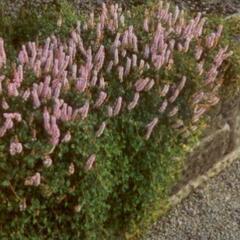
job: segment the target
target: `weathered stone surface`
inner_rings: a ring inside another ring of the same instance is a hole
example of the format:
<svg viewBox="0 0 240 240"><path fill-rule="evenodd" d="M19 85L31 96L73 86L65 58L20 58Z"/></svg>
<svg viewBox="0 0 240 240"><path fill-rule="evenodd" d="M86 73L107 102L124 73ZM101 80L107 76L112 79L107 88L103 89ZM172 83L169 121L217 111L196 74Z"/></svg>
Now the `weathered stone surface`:
<svg viewBox="0 0 240 240"><path fill-rule="evenodd" d="M175 194L170 197L169 202L170 200L170 205L173 206L179 203L185 198L189 195L192 190L195 189L203 183L208 181L210 177L211 178L217 175L218 174L227 167L231 165L236 159L239 159L240 153L240 146L233 151L222 158L209 169L209 170L202 174L200 174L195 178L191 180Z"/></svg>
<svg viewBox="0 0 240 240"><path fill-rule="evenodd" d="M175 193L184 186L190 181L198 176L203 174L209 170L214 164L222 159L227 154L233 151L240 143L240 96L235 96L230 99L226 100L220 104L218 106L210 115L211 119L211 124L205 132L203 138L193 151L188 157L185 162L185 166L182 174L181 179L173 189L171 193Z"/></svg>
<svg viewBox="0 0 240 240"><path fill-rule="evenodd" d="M210 135L205 137L193 151L189 156L185 162L184 168L181 179L178 183L173 189L173 193L177 192L182 186L186 185L189 181L206 172L218 161L223 158L223 157L228 151L229 146L231 139L231 130L229 124L225 123L223 127L215 131Z"/></svg>
<svg viewBox="0 0 240 240"><path fill-rule="evenodd" d="M240 97L238 96L231 98L223 103L222 106L221 112L225 120L229 125L231 129L231 139L229 147L228 152L232 151L238 144L240 141Z"/></svg>

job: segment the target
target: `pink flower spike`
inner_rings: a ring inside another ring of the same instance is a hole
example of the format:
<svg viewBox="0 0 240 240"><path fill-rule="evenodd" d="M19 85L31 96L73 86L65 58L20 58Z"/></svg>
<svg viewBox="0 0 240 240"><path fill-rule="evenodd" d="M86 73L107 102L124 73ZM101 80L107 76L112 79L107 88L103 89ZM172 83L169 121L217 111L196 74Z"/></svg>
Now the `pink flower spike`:
<svg viewBox="0 0 240 240"><path fill-rule="evenodd" d="M56 118L55 116L51 116L51 124L50 128L49 135L51 135L50 143L54 146L58 145L60 136L60 128L59 130L58 126L56 122Z"/></svg>
<svg viewBox="0 0 240 240"><path fill-rule="evenodd" d="M140 79L135 82L134 86L136 91L139 92L143 91L145 87L146 87L150 80L149 78L144 78L146 79Z"/></svg>
<svg viewBox="0 0 240 240"><path fill-rule="evenodd" d="M96 136L97 138L101 136L103 133L106 127L106 122L105 121L103 122L102 123L98 129L96 133Z"/></svg>
<svg viewBox="0 0 240 240"><path fill-rule="evenodd" d="M134 54L132 56L132 67L137 67L137 56L138 55Z"/></svg>
<svg viewBox="0 0 240 240"><path fill-rule="evenodd" d="M4 124L4 128L7 130L12 129L14 125L14 124L11 118L9 118L5 120Z"/></svg>
<svg viewBox="0 0 240 240"><path fill-rule="evenodd" d="M150 48L148 44L146 44L144 50L144 58L147 59L150 57Z"/></svg>
<svg viewBox="0 0 240 240"><path fill-rule="evenodd" d="M107 110L108 117L113 117L113 109L110 105L109 107L108 105Z"/></svg>
<svg viewBox="0 0 240 240"><path fill-rule="evenodd" d="M51 157L47 155L47 157L46 155L43 160L43 164L46 168L50 168L48 167L52 166L52 164L53 162Z"/></svg>
<svg viewBox="0 0 240 240"><path fill-rule="evenodd" d="M9 109L9 106L6 100L3 98L2 103L2 108L5 110Z"/></svg>
<svg viewBox="0 0 240 240"><path fill-rule="evenodd" d="M6 63L6 55L4 47L4 41L1 37L0 40L0 70Z"/></svg>
<svg viewBox="0 0 240 240"><path fill-rule="evenodd" d="M172 117L176 115L178 112L179 108L177 106L175 107L168 113L168 117Z"/></svg>
<svg viewBox="0 0 240 240"><path fill-rule="evenodd" d="M146 125L147 131L145 136L145 140L148 140L149 139L151 135L153 130L159 121L159 120L156 116L151 122Z"/></svg>
<svg viewBox="0 0 240 240"><path fill-rule="evenodd" d="M146 92L151 90L155 84L155 83L154 79L151 79L144 88L144 92L145 90Z"/></svg>
<svg viewBox="0 0 240 240"><path fill-rule="evenodd" d="M88 116L89 108L90 105L88 99L83 106L83 108L82 106L79 110L79 114L80 113L83 120Z"/></svg>
<svg viewBox="0 0 240 240"><path fill-rule="evenodd" d="M203 50L202 46L197 45L195 51L195 56L196 60L200 60L201 56L202 56Z"/></svg>
<svg viewBox="0 0 240 240"><path fill-rule="evenodd" d="M86 170L84 171L90 171L93 167L96 161L96 156L97 155L93 154L87 159L84 169Z"/></svg>
<svg viewBox="0 0 240 240"><path fill-rule="evenodd" d="M77 64L73 64L72 67L72 77L75 81L77 78Z"/></svg>
<svg viewBox="0 0 240 240"><path fill-rule="evenodd" d="M96 101L94 105L95 108L98 108L103 104L107 97L107 93L103 91L101 91L99 95L97 100Z"/></svg>
<svg viewBox="0 0 240 240"><path fill-rule="evenodd" d="M180 82L178 86L179 91L183 91L182 90L184 87L186 83L187 78L185 77L187 76L183 76L181 81Z"/></svg>
<svg viewBox="0 0 240 240"><path fill-rule="evenodd" d="M176 100L180 93L180 91L177 87L177 90L176 88L173 94L169 99L169 102L172 103Z"/></svg>
<svg viewBox="0 0 240 240"><path fill-rule="evenodd" d="M44 129L48 132L50 132L51 127L50 126L50 115L46 107L44 109L43 115L44 125Z"/></svg>
<svg viewBox="0 0 240 240"><path fill-rule="evenodd" d="M31 91L33 102L33 104L35 108L39 108L41 104L38 94L36 89L34 89Z"/></svg>
<svg viewBox="0 0 240 240"><path fill-rule="evenodd" d="M93 75L90 83L92 87L96 86L98 80L97 73L94 73Z"/></svg>
<svg viewBox="0 0 240 240"><path fill-rule="evenodd" d="M160 96L164 97L165 96L166 96L169 91L170 87L170 85L169 84L165 84L160 94Z"/></svg>
<svg viewBox="0 0 240 240"><path fill-rule="evenodd" d="M123 82L124 68L123 66L118 66L118 75L120 82Z"/></svg>
<svg viewBox="0 0 240 240"><path fill-rule="evenodd" d="M86 90L87 86L87 81L84 79L80 78L77 80L76 89L80 92L84 92Z"/></svg>
<svg viewBox="0 0 240 240"><path fill-rule="evenodd" d="M13 120L14 118L17 122L21 122L22 121L22 117L21 114L16 112L17 113L13 113Z"/></svg>
<svg viewBox="0 0 240 240"><path fill-rule="evenodd" d="M114 52L114 65L116 66L119 62L119 54L118 49L115 49Z"/></svg>
<svg viewBox="0 0 240 240"><path fill-rule="evenodd" d="M23 148L22 144L17 140L15 140L11 142L9 151L11 152L9 153L13 156L17 154L20 154L22 152Z"/></svg>
<svg viewBox="0 0 240 240"><path fill-rule="evenodd" d="M194 110L194 114L192 118L192 123L197 123L195 122L199 121L200 117L208 110L204 107L200 107L196 106Z"/></svg>
<svg viewBox="0 0 240 240"><path fill-rule="evenodd" d="M149 18L147 17L145 17L143 27L144 31L149 32Z"/></svg>
<svg viewBox="0 0 240 240"><path fill-rule="evenodd" d="M3 89L2 88L2 82L4 81L5 77L5 75L0 75L0 94L1 94Z"/></svg>
<svg viewBox="0 0 240 240"><path fill-rule="evenodd" d="M139 100L140 96L139 92L136 92L134 95L133 100L129 103L128 107L127 107L129 111L130 111L135 108Z"/></svg>
<svg viewBox="0 0 240 240"><path fill-rule="evenodd" d="M132 61L128 56L127 59L125 69L124 75L126 76L130 73Z"/></svg>
<svg viewBox="0 0 240 240"><path fill-rule="evenodd" d="M15 97L19 95L19 93L17 87L15 83L9 83L7 87L8 89L8 95L11 96L15 96Z"/></svg>
<svg viewBox="0 0 240 240"><path fill-rule="evenodd" d="M117 116L120 112L122 105L122 99L123 101L122 97L118 97L116 101L115 102L113 112L113 116Z"/></svg>
<svg viewBox="0 0 240 240"><path fill-rule="evenodd" d="M103 76L101 76L99 80L99 87L100 89L104 89L106 85L106 83Z"/></svg>
<svg viewBox="0 0 240 240"><path fill-rule="evenodd" d="M110 73L113 67L113 61L111 60L108 65L107 68L106 72L109 73Z"/></svg>
<svg viewBox="0 0 240 240"><path fill-rule="evenodd" d="M69 175L73 175L75 172L75 167L73 162L71 162L68 168L68 173Z"/></svg>
<svg viewBox="0 0 240 240"><path fill-rule="evenodd" d="M71 134L69 130L65 135L62 140L62 143L68 143L71 139Z"/></svg>
<svg viewBox="0 0 240 240"><path fill-rule="evenodd" d="M36 186L36 187L40 185L41 181L41 177L40 173L36 172L35 175L31 176L32 177L27 177L25 180L24 185L27 186Z"/></svg>
<svg viewBox="0 0 240 240"><path fill-rule="evenodd" d="M161 113L165 112L166 109L168 105L168 101L165 99L161 105L159 109L160 114Z"/></svg>

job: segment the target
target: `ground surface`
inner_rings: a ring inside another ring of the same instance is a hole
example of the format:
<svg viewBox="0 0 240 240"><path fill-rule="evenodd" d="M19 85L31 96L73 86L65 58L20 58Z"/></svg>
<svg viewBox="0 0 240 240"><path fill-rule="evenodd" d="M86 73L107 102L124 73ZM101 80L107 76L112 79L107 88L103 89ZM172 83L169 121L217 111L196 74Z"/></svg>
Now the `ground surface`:
<svg viewBox="0 0 240 240"><path fill-rule="evenodd" d="M173 2L174 2L180 6L182 8L187 8L197 12L200 11L206 13L214 12L214 13L226 15L224 14L232 14L238 12L240 8L240 0L169 0ZM76 7L77 6L79 9L84 8L91 9L93 6L100 5L104 2L113 2L121 4L125 7L129 7L134 5L143 4L147 1L145 0L92 0L72 0L72 1Z"/></svg>
<svg viewBox="0 0 240 240"><path fill-rule="evenodd" d="M213 12L217 13L226 14L231 14L235 13L239 10L240 6L240 0L169 0L176 3L182 7L185 8L190 8L195 11ZM72 0L72 1L76 7L81 8L92 8L93 6L100 5L104 2L115 2L123 5L128 7L134 5L141 4L145 4L146 0L97 0Z"/></svg>
<svg viewBox="0 0 240 240"><path fill-rule="evenodd" d="M186 8L196 12L211 13L223 14L224 15L229 14L233 14L239 11L240 7L240 0L168 0L175 3L182 8ZM92 11L96 7L100 7L103 2L108 3L117 3L127 8L140 4L144 4L148 0L67 0L74 6L78 12L88 11ZM15 15L18 10L25 6L27 3L38 8L39 4L46 3L51 4L57 1L53 0L0 0L0 3L3 3L7 14Z"/></svg>
<svg viewBox="0 0 240 240"><path fill-rule="evenodd" d="M240 240L240 160L237 160L228 168L219 175L212 179L204 186L194 192L178 206L170 211L168 215L157 222L143 240Z"/></svg>
<svg viewBox="0 0 240 240"><path fill-rule="evenodd" d="M226 15L227 14L233 14L239 11L240 7L240 0L171 0L181 7L184 8L189 8L194 11L200 11L206 13L214 13Z"/></svg>

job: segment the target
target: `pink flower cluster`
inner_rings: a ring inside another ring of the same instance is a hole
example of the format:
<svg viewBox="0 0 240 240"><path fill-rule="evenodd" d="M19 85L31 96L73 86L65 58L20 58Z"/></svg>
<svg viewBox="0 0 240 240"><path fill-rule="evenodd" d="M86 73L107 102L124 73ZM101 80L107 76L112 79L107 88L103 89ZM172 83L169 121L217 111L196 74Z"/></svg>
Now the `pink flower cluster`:
<svg viewBox="0 0 240 240"><path fill-rule="evenodd" d="M34 175L26 178L24 184L26 186L36 186L36 187L40 185L41 181L41 176L39 172L36 172Z"/></svg>
<svg viewBox="0 0 240 240"><path fill-rule="evenodd" d="M0 39L0 69L5 65L7 60L5 51L4 46L4 41L1 37Z"/></svg>
<svg viewBox="0 0 240 240"><path fill-rule="evenodd" d="M21 122L22 118L20 113L4 113L3 116L5 120L2 127L0 127L0 137L3 137L6 133L6 132L14 127L14 119L16 123L17 122Z"/></svg>
<svg viewBox="0 0 240 240"><path fill-rule="evenodd" d="M43 165L48 168L49 167L51 166L53 162L50 156L49 157L48 155L44 157L43 161Z"/></svg>
<svg viewBox="0 0 240 240"><path fill-rule="evenodd" d="M190 98L190 106L192 113L192 124L196 123L207 110L219 102L218 89L221 85L218 78L222 63L232 54L227 47L219 49L209 69L205 63L206 54L212 49L216 49L223 29L222 25L208 36L204 36L203 30L206 20L200 13L194 18L190 20L185 19L184 12L177 8L171 13L169 5L161 2L155 12L147 13L142 22L142 29L146 37L144 41L132 25L126 27L124 13L118 4L107 6L103 4L101 13L95 17L93 12L88 21L82 24L78 22L76 28L72 30L67 41L63 42L57 37L53 35L47 38L43 45L31 41L22 47L17 56L17 65L13 70L12 78L8 79L4 74L0 75L0 94L4 88L6 95L2 104L3 110L11 109L7 102L8 98L18 97L19 101L31 103L33 107L42 113L42 125L45 132L49 137L49 142L54 146L71 141L71 131L62 132L59 125L63 122L87 120L89 114L100 109L104 109L103 113L106 120L97 125L96 137L102 136L107 127L107 121L118 116L125 111L132 111L136 109L144 95L158 88L159 94L159 105L156 110L156 115L145 127L146 132L145 139L149 139L163 114L172 119L174 128L185 125L178 116L180 110L176 102L183 92L190 79L183 75L174 82L162 80L157 77L159 72L171 69L175 62L174 53L185 54L192 54L189 50L193 49L193 57L196 62L196 71L203 80L203 87ZM20 113L3 113L5 121L0 129L0 137L4 136L8 130L14 128L14 121L20 122L22 117ZM85 98L82 106L71 105L64 97L65 93L74 91ZM131 99L116 89L115 99L110 97L109 86L116 81L121 85L126 87L126 91L130 91L132 95ZM32 70L37 80L27 88L23 83L25 79L25 75L28 70ZM6 64L6 54L4 50L4 41L0 38L0 71ZM96 161L96 157L93 153L86 162L86 170L90 170ZM84 34L89 30L97 36L93 41L84 41ZM14 141L9 149L12 155L19 152L20 147L16 148ZM39 177L34 176L30 182L34 185L39 184ZM155 73L150 78L146 73L150 69ZM48 159L44 164L49 167L52 162ZM103 44L108 37L108 47Z"/></svg>
<svg viewBox="0 0 240 240"><path fill-rule="evenodd" d="M10 145L10 154L13 156L22 152L23 148L22 144L17 140L13 141L12 141Z"/></svg>
<svg viewBox="0 0 240 240"><path fill-rule="evenodd" d="M56 121L57 121L56 117L54 116L50 116L50 115L47 109L45 107L43 115L44 121L44 128L47 133L51 136L50 142L52 143L50 144L57 145L59 143L60 133L60 129L59 129Z"/></svg>

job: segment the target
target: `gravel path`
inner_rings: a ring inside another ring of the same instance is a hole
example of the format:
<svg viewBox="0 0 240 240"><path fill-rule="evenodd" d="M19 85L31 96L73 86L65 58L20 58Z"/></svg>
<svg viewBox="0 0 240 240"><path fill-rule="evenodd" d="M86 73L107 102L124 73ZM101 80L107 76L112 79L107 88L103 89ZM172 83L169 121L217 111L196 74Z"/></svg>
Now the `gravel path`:
<svg viewBox="0 0 240 240"><path fill-rule="evenodd" d="M191 195L175 208L170 211L167 216L157 222L143 240L240 240L240 160L236 160L229 168L224 170L221 174L212 179L204 186L194 191Z"/></svg>

